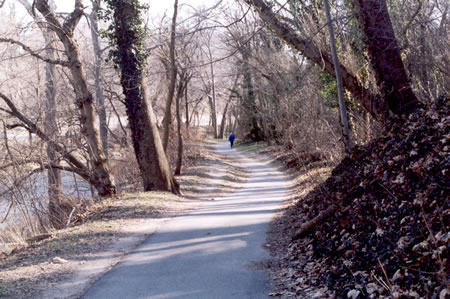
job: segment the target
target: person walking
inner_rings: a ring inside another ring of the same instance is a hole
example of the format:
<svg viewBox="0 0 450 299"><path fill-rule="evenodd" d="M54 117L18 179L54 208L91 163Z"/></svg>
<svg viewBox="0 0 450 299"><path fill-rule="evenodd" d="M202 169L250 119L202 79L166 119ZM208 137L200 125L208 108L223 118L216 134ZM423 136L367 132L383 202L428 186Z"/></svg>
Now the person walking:
<svg viewBox="0 0 450 299"><path fill-rule="evenodd" d="M228 139L230 141L230 145L232 149L233 148L235 137L233 133L232 132Z"/></svg>

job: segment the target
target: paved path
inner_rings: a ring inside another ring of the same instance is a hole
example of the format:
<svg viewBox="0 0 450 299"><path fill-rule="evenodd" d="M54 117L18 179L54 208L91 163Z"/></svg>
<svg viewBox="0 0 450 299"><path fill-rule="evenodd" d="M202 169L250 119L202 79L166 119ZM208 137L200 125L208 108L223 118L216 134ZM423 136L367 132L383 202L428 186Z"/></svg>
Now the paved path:
<svg viewBox="0 0 450 299"><path fill-rule="evenodd" d="M268 252L263 248L269 223L274 213L279 209L288 186L284 175L265 163L248 158L234 150L230 150L227 142L217 144L216 150L224 154L231 155L235 161L251 170L251 176L243 189L228 196L211 201L188 215L172 219L151 236L103 277L96 282L82 298L209 298L267 298L270 291L270 285L266 273L258 269L257 264L269 258Z"/></svg>

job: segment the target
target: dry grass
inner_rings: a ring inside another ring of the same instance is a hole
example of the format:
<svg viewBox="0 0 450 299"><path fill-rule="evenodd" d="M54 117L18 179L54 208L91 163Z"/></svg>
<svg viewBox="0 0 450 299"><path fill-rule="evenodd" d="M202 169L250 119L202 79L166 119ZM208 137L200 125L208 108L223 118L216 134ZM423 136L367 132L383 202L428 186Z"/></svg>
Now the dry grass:
<svg viewBox="0 0 450 299"><path fill-rule="evenodd" d="M3 286L3 293L13 297L27 297L34 296L41 291L64 278L69 276L76 267L97 258L96 253L104 251L113 243L133 233L133 229L139 225L147 225L149 220L162 217L169 217L183 212L194 205L190 200L167 193L154 192L150 193L144 193L124 194L116 198L106 200L92 206L87 212L77 217L76 223L83 223L65 229L52 232L47 239L15 249L7 255L3 254L0 264L0 280ZM55 262L54 258L60 258L67 262L61 263Z"/></svg>

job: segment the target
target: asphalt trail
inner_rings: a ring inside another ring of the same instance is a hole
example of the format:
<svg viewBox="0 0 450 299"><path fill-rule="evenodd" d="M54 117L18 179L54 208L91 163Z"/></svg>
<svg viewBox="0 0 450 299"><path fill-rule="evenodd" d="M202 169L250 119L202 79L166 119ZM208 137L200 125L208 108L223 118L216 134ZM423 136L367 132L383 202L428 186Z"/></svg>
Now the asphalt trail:
<svg viewBox="0 0 450 299"><path fill-rule="evenodd" d="M231 155L238 165L242 165L252 171L249 180L242 189L225 197L211 201L187 215L172 219L159 229L91 287L82 298L164 298L267 298L271 288L267 275L258 265L269 258L269 253L263 248L269 223L280 207L288 188L286 179L283 174L264 162L249 158L235 150L230 150L228 143L223 142L216 146L216 150L222 154Z"/></svg>

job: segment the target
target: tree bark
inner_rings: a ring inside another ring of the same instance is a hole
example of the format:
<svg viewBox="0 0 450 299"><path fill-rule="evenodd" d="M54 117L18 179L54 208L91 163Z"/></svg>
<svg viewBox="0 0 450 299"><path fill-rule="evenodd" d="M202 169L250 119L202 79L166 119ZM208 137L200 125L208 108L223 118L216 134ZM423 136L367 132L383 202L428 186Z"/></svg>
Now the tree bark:
<svg viewBox="0 0 450 299"><path fill-rule="evenodd" d="M212 54L209 46L208 49L210 59L210 63L211 83L211 93L212 93L210 98L211 104L211 110L213 131L214 138L216 139L218 138L217 131L217 118L216 101L215 82L215 78L213 62Z"/></svg>
<svg viewBox="0 0 450 299"><path fill-rule="evenodd" d="M358 14L361 28L364 35L364 40L368 50L369 56L375 75L378 86L390 110L397 115L408 114L415 110L418 105L418 101L411 88L409 80L401 58L400 50L397 42L389 15L386 0L354 0Z"/></svg>
<svg viewBox="0 0 450 299"><path fill-rule="evenodd" d="M326 16L330 37L330 43L333 62L335 70L335 75L337 83L338 98L340 117L342 134L345 150L347 154L351 154L352 150L352 143L350 137L350 132L345 99L344 94L344 90L339 60L337 52L333 26L330 11L329 0L324 0L325 6Z"/></svg>
<svg viewBox="0 0 450 299"><path fill-rule="evenodd" d="M175 171L175 175L177 175L181 174L181 170L183 158L183 138L181 130L182 123L181 114L180 104L182 96L183 96L183 92L188 82L185 73L183 72L180 76L180 80L178 89L176 97L176 107L177 129L178 142L177 151L177 161Z"/></svg>
<svg viewBox="0 0 450 299"><path fill-rule="evenodd" d="M172 174L159 134L156 123L156 118L148 95L146 79L144 69L144 62L142 59L139 46L142 42L142 37L136 29L139 23L140 16L134 0L117 0L114 5L114 32L118 47L118 55L121 73L121 82L125 96L125 100L134 149L136 157L139 167L145 191L149 191L158 190L179 193L179 187Z"/></svg>
<svg viewBox="0 0 450 299"><path fill-rule="evenodd" d="M83 14L83 6L80 0L75 0L75 9L67 18L63 25L59 22L55 15L51 10L46 0L35 0L35 6L38 10L45 18L50 27L55 33L63 44L65 53L68 57L74 90L76 95L76 104L79 109L80 113L81 133L85 136L88 146L88 151L91 162L93 180L100 182L95 186L100 196L111 196L116 194L116 188L113 177L110 173L99 135L99 131L97 127L97 115L93 103L93 97L88 89L83 66L81 62L78 46L73 37L75 28Z"/></svg>
<svg viewBox="0 0 450 299"><path fill-rule="evenodd" d="M178 10L178 0L174 0L174 10L172 19L171 30L171 35L169 49L169 61L170 59L169 68L169 83L168 94L166 102L165 113L163 120L163 146L165 151L167 152L168 143L169 139L170 132L171 116L171 109L174 95L175 91L177 70L176 66L175 53L175 48L176 26L176 22Z"/></svg>
<svg viewBox="0 0 450 299"><path fill-rule="evenodd" d="M274 13L264 0L243 0L247 3L255 8L263 21L265 21L277 35L295 48L311 61L321 67L331 75L335 76L335 69L330 55L316 46L313 42L308 39L304 39L297 34L291 27ZM344 86L361 104L373 117L380 121L384 121L387 117L386 110L387 108L384 101L380 101L377 96L361 85L356 76L354 75L341 64L341 69Z"/></svg>
<svg viewBox="0 0 450 299"><path fill-rule="evenodd" d="M211 126L213 129L213 136L216 140L217 138L217 117L214 99L213 98L211 95L208 95L208 100L210 108L210 118L208 126Z"/></svg>
<svg viewBox="0 0 450 299"><path fill-rule="evenodd" d="M90 28L94 51L95 59L94 70L95 68L95 90L98 109L99 118L100 122L100 137L102 142L102 146L104 150L106 158L108 158L108 130L106 110L105 102L101 80L102 51L100 47L98 32L98 19L97 14L100 8L101 0L91 0L93 6L92 11L89 17L91 25Z"/></svg>
<svg viewBox="0 0 450 299"><path fill-rule="evenodd" d="M188 94L188 85L186 85L185 88L184 92L185 108L185 118L186 132L189 139L189 125L190 121L189 116L189 111Z"/></svg>
<svg viewBox="0 0 450 299"><path fill-rule="evenodd" d="M62 228L63 226L62 220L64 219L61 214L62 207L61 206L61 196L63 193L62 187L61 170L51 167L47 169L48 191L49 203L48 208L51 224L57 228ZM46 111L44 119L44 131L48 136L55 137L57 129L56 118L56 103L55 99L56 95L56 91L54 79L56 69L55 65L47 63L45 67L46 87L45 93L46 97L45 105ZM57 151L51 144L47 144L47 156L51 164L57 163ZM52 31L47 28L44 33L43 31L47 45L51 45L54 40L54 35ZM54 59L56 55L54 50L49 47L46 50L47 58Z"/></svg>
<svg viewBox="0 0 450 299"><path fill-rule="evenodd" d="M229 98L225 106L223 111L222 116L219 132L218 139L223 139L224 137L225 126L227 113L228 112L228 108L231 101L231 98Z"/></svg>
<svg viewBox="0 0 450 299"><path fill-rule="evenodd" d="M247 117L249 123L245 125L249 132L250 136L253 141L260 141L263 139L261 135L262 135L261 128L259 127L257 115L258 111L256 103L256 97L253 82L251 69L248 60L248 54L243 51L241 53L243 57L243 74L244 84L246 91L246 95L242 97L242 105L243 111Z"/></svg>
<svg viewBox="0 0 450 299"><path fill-rule="evenodd" d="M45 93L45 100L44 131L47 136L54 137L57 131L56 114L57 105L55 100L56 94L55 82L54 81L56 69L56 65L51 63L45 63L45 78L46 82ZM61 171L58 169L50 166L47 171L48 195L49 204L48 205L48 209L50 221L55 228L62 228L61 213L61 196L63 192L62 188ZM20 0L20 2L34 19L42 33L47 46L45 51L47 59L56 60L56 54L52 46L56 39L54 32L38 17L33 13L31 4L26 0ZM47 157L51 164L57 163L57 152L55 148L52 144L47 143L46 147ZM53 0L51 1L49 6L54 6Z"/></svg>
<svg viewBox="0 0 450 299"><path fill-rule="evenodd" d="M236 75L236 77L231 90L230 89L230 94L228 98L228 100L226 104L223 112L222 117L218 138L221 139L225 138L224 137L225 126L227 113L228 112L228 108L232 100L234 91L237 85L238 79L239 79L239 75Z"/></svg>

